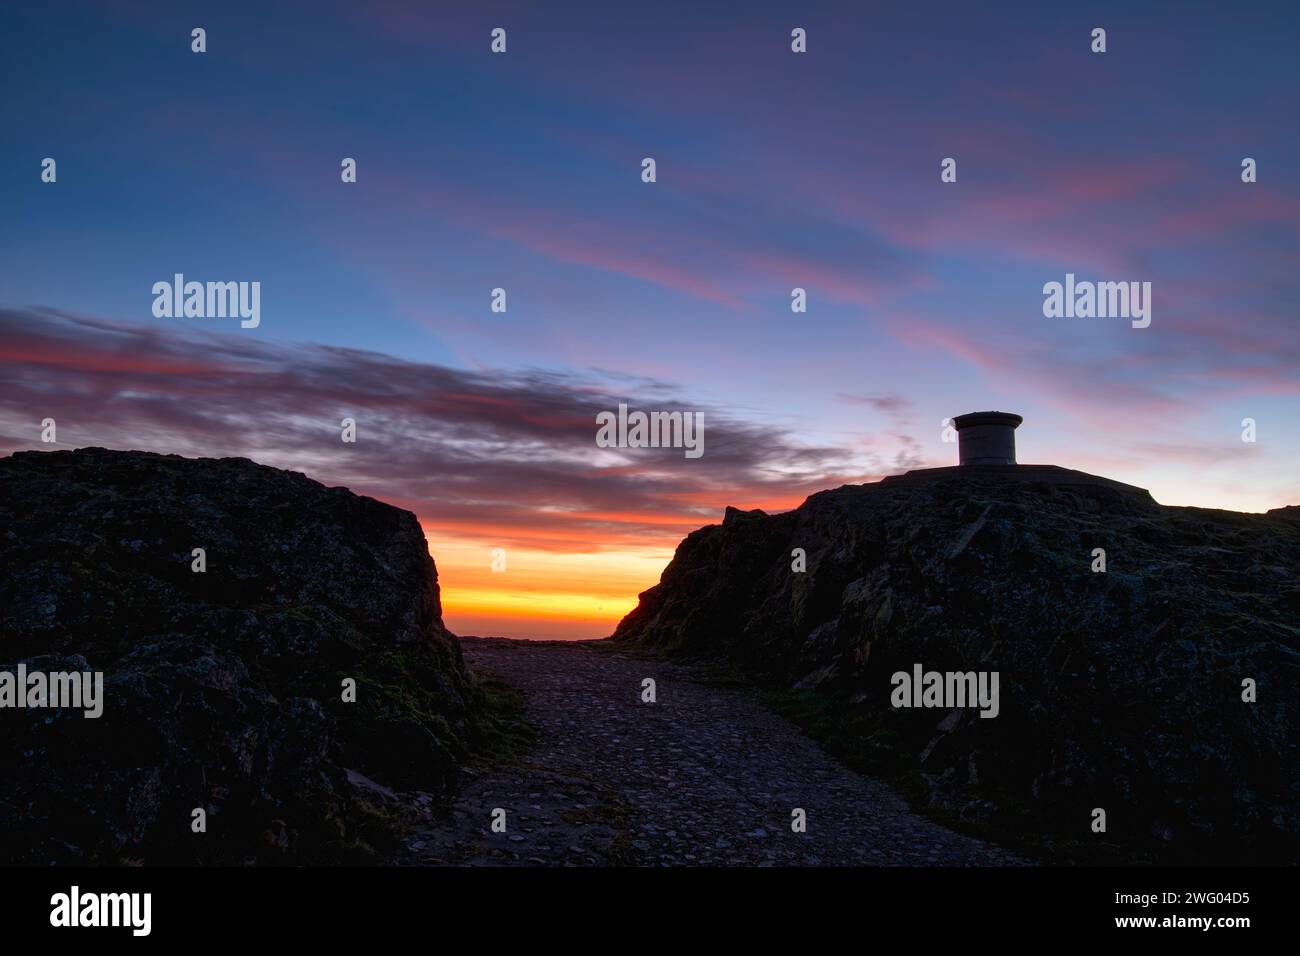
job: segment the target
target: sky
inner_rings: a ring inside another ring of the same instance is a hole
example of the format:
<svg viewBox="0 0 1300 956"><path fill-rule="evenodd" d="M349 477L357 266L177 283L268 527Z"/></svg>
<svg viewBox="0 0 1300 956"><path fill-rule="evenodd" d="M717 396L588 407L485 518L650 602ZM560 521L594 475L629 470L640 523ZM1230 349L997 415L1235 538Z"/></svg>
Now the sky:
<svg viewBox="0 0 1300 956"><path fill-rule="evenodd" d="M1166 504L1258 511L1300 502L1300 125L1300 8L1294 4L1044 3L484 3L79 3L4 5L0 26L0 451L101 446L204 456L242 455L411 509L420 518L439 569L446 623L456 633L558 639L605 636L657 578L681 537L734 507L785 510L824 488L957 461L943 419L983 408L1020 412L1019 461L1062 465L1141 486ZM679 448L597 448L596 415L619 406L703 414L704 455L689 460ZM260 282L261 320L154 316L152 286L179 273L188 280ZM1119 317L1045 317L1043 285L1077 280L1151 282L1150 327ZM207 52L191 52L192 28L206 29ZM342 418L357 421L357 442L340 440ZM807 312L792 312L792 288L806 289ZM806 30L807 53L791 51L792 29ZM341 182L343 158L356 159L356 183ZM44 418L57 421L57 442L41 443ZM506 289L506 312L491 311L492 289ZM56 159L57 181L41 182L44 158ZM1095 27L1106 29L1106 53L1091 52ZM506 30L506 53L489 49L496 27ZM1256 160L1257 182L1241 181L1245 157ZM940 179L945 158L956 160L956 182ZM655 159L656 181L642 181L643 158Z"/></svg>

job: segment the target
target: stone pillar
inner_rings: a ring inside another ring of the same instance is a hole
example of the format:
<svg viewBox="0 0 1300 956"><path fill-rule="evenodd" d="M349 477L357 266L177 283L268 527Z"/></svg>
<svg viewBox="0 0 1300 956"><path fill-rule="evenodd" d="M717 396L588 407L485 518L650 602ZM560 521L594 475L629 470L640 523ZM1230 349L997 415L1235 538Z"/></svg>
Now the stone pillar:
<svg viewBox="0 0 1300 956"><path fill-rule="evenodd" d="M996 411L985 411L965 414L952 419L958 433L960 465L998 464L1003 465L1016 465L1015 440L1015 429L1024 421L1021 415Z"/></svg>

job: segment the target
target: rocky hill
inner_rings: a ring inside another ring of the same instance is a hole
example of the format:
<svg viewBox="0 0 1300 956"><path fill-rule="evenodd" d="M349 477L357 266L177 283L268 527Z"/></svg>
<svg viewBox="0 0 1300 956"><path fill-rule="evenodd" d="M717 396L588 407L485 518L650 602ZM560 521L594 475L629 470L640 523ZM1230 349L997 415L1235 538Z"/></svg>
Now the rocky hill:
<svg viewBox="0 0 1300 956"><path fill-rule="evenodd" d="M1296 862L1300 848L1300 507L1260 515L1160 506L1143 490L1054 467L971 466L926 471L813 495L795 511L776 515L728 509L722 524L702 528L684 539L662 577L618 627L614 642L712 661L780 690L778 701L835 751L896 780L914 801L952 822L1038 850L1057 861L1108 859L1178 862ZM925 670L1000 673L1000 713L988 720L971 707L894 707L892 674ZM792 570L794 548L806 550L806 571ZM1093 831L1096 808L1106 810L1106 832ZM1255 681L1258 700L1243 701L1245 679ZM1096 572L1094 549L1105 549L1106 570Z"/></svg>
<svg viewBox="0 0 1300 956"><path fill-rule="evenodd" d="M13 864L327 862L366 859L381 851L395 821L389 791L422 791L418 803L435 804L447 795L458 765L477 739L480 695L464 668L458 643L443 627L436 571L417 520L409 512L243 459L201 460L90 448L69 452L27 452L0 459L0 671L103 672L103 716L88 720L81 710L0 708L0 859ZM356 680L356 703L343 701L345 679ZM194 833L195 809L206 812L206 833ZM206 571L194 571L195 548L205 549Z"/></svg>

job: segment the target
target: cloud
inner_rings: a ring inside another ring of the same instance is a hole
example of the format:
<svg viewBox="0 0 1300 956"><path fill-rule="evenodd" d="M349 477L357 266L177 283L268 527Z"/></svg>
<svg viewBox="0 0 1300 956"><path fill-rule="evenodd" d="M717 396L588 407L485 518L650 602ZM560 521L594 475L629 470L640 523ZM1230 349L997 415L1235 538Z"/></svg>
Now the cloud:
<svg viewBox="0 0 1300 956"><path fill-rule="evenodd" d="M637 377L567 375L538 370L467 371L365 351L315 345L274 344L250 337L135 326L49 310L0 310L0 434L10 435L6 451L39 447L40 420L51 416L58 424L59 447L106 446L210 457L241 456L293 470L410 508L427 524L502 543L559 550L600 550L629 544L672 544L686 531L715 520L725 503L794 506L806 494L849 481L873 479L879 459L802 441L787 430L744 420L723 409L692 402L670 385ZM676 449L597 449L595 415L623 401L633 408L703 412L706 454L692 461ZM358 441L342 444L339 423L344 416L356 419Z"/></svg>
<svg viewBox="0 0 1300 956"><path fill-rule="evenodd" d="M859 405L867 405L879 411L893 413L901 413L911 409L912 403L907 399L897 394L869 395L846 393L839 393L836 397L838 401L848 404Z"/></svg>

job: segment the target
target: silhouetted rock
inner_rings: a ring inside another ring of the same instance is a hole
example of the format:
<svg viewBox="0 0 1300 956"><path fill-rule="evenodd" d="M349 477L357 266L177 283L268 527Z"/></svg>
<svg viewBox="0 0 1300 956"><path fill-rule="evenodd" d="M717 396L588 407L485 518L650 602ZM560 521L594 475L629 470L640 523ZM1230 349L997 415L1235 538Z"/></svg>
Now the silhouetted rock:
<svg viewBox="0 0 1300 956"><path fill-rule="evenodd" d="M1261 515L1160 506L1143 490L1050 466L971 466L927 471L813 495L795 511L771 516L728 509L725 522L690 533L661 577L618 627L614 641L718 661L789 692L782 697L831 748L913 784L912 796L945 816L1053 850L1057 859L1087 859L1101 846L1120 856L1174 861L1297 860L1300 843L1300 520L1296 506ZM920 663L927 670L1000 672L1000 715L981 720L976 709L894 709L890 676ZM1092 809L1106 809L1107 833L1091 832ZM791 572L794 548L807 549L807 572ZM1258 682L1258 703L1242 702L1244 678ZM1106 549L1107 572L1092 572L1094 548Z"/></svg>
<svg viewBox="0 0 1300 956"><path fill-rule="evenodd" d="M388 840L400 810L377 798L389 788L447 795L458 763L476 732L478 695L464 669L458 644L443 627L436 571L417 520L408 512L244 459L201 460L90 448L73 452L19 453L0 462L0 668L104 671L103 717L88 720L78 711L0 709L0 859L16 863L119 862L309 862L367 858L367 842ZM207 833L191 833L192 810L207 810ZM357 680L357 703L341 701L344 678ZM191 570L194 548L206 548L206 573Z"/></svg>

